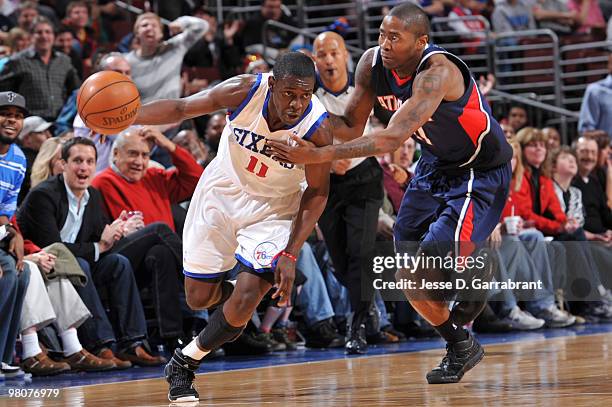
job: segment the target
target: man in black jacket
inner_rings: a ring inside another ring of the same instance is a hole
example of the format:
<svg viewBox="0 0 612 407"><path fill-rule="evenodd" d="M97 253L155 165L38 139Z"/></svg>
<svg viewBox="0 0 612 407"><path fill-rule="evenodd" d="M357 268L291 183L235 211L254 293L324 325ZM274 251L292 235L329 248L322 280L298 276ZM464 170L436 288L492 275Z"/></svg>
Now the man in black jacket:
<svg viewBox="0 0 612 407"><path fill-rule="evenodd" d="M144 348L141 341L146 337L146 323L143 309L131 264L124 256L109 252L114 244L123 234L124 222L120 220L107 224L103 214L100 193L90 186L95 172L97 155L94 143L88 139L77 137L64 144L61 157L65 161L64 174L46 180L28 194L17 215L17 221L24 235L42 248L56 242L63 242L76 258L88 277L88 284L82 288L76 288L93 316L79 328L79 335L88 345L97 349L100 356L117 359L106 347L115 340L115 335L98 295L96 288L108 294L111 320L118 339L118 358L140 365L155 365L165 363L164 358L151 356Z"/></svg>

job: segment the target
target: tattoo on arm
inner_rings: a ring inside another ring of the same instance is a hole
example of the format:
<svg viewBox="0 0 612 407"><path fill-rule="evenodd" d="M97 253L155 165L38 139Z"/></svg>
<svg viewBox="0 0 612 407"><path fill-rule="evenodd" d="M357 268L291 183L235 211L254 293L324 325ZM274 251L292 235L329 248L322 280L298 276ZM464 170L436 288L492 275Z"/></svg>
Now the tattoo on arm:
<svg viewBox="0 0 612 407"><path fill-rule="evenodd" d="M440 88L441 79L439 75L431 73L426 73L421 77L416 85L416 89L420 89L426 94L430 94L439 90Z"/></svg>
<svg viewBox="0 0 612 407"><path fill-rule="evenodd" d="M348 144L344 144L336 145L334 153L334 159L341 159L359 157L368 157L374 155L378 153L376 147L373 137L364 136Z"/></svg>

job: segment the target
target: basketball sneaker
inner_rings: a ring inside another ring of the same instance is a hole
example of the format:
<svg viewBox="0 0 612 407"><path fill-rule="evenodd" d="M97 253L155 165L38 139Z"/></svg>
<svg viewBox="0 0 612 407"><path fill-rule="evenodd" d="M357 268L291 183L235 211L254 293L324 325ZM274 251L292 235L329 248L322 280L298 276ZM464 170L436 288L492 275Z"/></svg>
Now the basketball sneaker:
<svg viewBox="0 0 612 407"><path fill-rule="evenodd" d="M192 402L199 401L199 395L193 384L196 372L201 362L184 355L180 349L176 349L173 356L164 369L165 378L169 385L168 399L172 402Z"/></svg>
<svg viewBox="0 0 612 407"><path fill-rule="evenodd" d="M429 384L435 384L456 383L460 381L464 374L478 364L484 356L484 350L472 334L466 331L468 335L467 339L453 344L449 343L446 346L447 353L438 366L428 373L426 377Z"/></svg>

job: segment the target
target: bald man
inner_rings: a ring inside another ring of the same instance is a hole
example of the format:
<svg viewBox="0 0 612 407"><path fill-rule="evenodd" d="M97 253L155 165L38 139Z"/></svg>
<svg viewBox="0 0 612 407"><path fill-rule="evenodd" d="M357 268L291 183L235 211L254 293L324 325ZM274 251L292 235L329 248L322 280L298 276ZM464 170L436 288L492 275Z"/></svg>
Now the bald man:
<svg viewBox="0 0 612 407"><path fill-rule="evenodd" d="M374 157L333 161L328 204L318 223L322 231L340 281L348 289L353 313L349 320L345 349L348 354L364 354L367 350L365 331L366 318L371 307L374 293L372 284L364 277L372 271L365 267L371 263L375 243L379 209L383 198L383 171ZM348 70L349 55L342 37L334 32L326 32L319 35L314 42L314 56L318 74L316 95L330 113L342 115L354 89L353 76ZM367 126L364 132L368 132Z"/></svg>

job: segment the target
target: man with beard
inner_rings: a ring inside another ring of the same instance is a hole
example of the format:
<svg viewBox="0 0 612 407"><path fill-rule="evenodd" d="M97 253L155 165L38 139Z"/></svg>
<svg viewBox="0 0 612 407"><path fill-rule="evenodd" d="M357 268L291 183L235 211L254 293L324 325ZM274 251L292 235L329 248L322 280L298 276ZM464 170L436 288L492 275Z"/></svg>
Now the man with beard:
<svg viewBox="0 0 612 407"><path fill-rule="evenodd" d="M10 234L1 243L9 242L0 249L0 316L0 362L2 362L1 373L10 377L20 372L18 368L10 366L13 356L15 341L17 336L23 300L29 280L29 273L23 261L24 252L22 236L9 224L9 219L13 216L17 203L17 197L24 178L26 167L26 158L20 148L14 144L23 126L24 117L27 113L25 100L22 95L12 92L0 92L0 180L3 186L0 190L0 225L4 225Z"/></svg>

